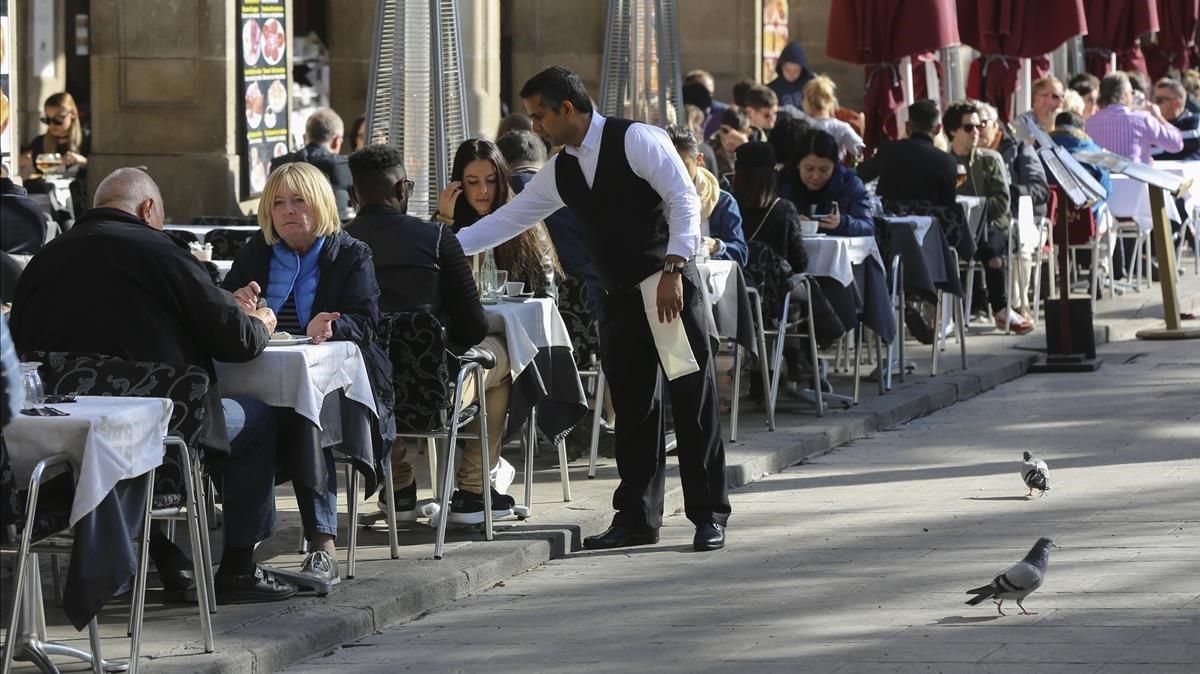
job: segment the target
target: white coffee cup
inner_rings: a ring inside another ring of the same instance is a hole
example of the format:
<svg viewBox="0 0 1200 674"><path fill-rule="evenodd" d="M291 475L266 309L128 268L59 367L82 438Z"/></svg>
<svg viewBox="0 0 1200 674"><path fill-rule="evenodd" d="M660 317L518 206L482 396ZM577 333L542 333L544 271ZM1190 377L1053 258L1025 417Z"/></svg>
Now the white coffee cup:
<svg viewBox="0 0 1200 674"><path fill-rule="evenodd" d="M814 220L800 220L801 232L803 236L812 236L817 234L819 230L819 223Z"/></svg>
<svg viewBox="0 0 1200 674"><path fill-rule="evenodd" d="M524 282L518 282L510 281L505 283L506 294L511 297L520 296L524 290Z"/></svg>

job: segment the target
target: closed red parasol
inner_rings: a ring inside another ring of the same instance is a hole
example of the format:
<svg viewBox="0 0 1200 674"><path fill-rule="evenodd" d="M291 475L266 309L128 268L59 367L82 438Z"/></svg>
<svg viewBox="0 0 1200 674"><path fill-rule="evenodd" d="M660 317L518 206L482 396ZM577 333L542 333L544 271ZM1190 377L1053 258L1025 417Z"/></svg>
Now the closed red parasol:
<svg viewBox="0 0 1200 674"><path fill-rule="evenodd" d="M1159 3L1154 0L1090 0L1086 7L1088 33L1084 39L1087 71L1101 78L1111 71L1111 57L1115 52L1117 68L1123 71L1135 70L1147 74L1147 65L1138 40L1143 34L1159 30ZM1178 3L1182 0L1165 0L1164 5Z"/></svg>
<svg viewBox="0 0 1200 674"><path fill-rule="evenodd" d="M956 0L961 40L981 52L981 57L974 61L968 74L967 95L995 105L1004 121L1012 118L1012 98L1017 90L1020 58L1032 58L1032 77L1036 79L1049 71L1049 62L1045 55L1073 36L1087 32L1082 0Z"/></svg>
<svg viewBox="0 0 1200 674"><path fill-rule="evenodd" d="M914 66L922 59L933 59L937 50L959 43L956 15L953 0L839 0L831 4L826 46L826 54L838 60L866 65L864 107L866 122L864 141L869 149L874 149L887 136L896 137L895 111L905 103L898 63L905 57L913 57ZM925 75L923 67L914 67L914 95L925 96Z"/></svg>
<svg viewBox="0 0 1200 674"><path fill-rule="evenodd" d="M1145 51L1146 63L1150 74L1156 79L1165 75L1168 68L1174 67L1182 71L1200 64L1200 55L1197 51L1195 37L1200 17L1200 0L1165 0L1158 3L1159 32L1156 37L1156 43L1149 45Z"/></svg>

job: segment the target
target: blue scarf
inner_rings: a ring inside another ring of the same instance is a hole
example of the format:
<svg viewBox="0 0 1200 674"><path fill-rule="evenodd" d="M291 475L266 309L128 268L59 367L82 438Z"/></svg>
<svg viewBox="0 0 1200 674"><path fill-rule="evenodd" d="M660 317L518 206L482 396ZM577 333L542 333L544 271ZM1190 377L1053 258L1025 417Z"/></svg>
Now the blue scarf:
<svg viewBox="0 0 1200 674"><path fill-rule="evenodd" d="M319 277L318 261L325 242L325 237L318 237L312 247L302 256L291 250L281 240L272 246L267 286L264 293L268 306L277 314L289 295L294 294L297 315L301 326L306 326L311 319L313 305Z"/></svg>

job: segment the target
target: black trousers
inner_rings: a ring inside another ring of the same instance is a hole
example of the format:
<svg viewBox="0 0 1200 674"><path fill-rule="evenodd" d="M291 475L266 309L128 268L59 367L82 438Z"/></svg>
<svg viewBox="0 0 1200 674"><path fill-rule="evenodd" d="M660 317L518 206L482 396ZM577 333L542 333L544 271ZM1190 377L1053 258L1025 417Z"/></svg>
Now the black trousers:
<svg viewBox="0 0 1200 674"><path fill-rule="evenodd" d="M612 524L628 528L657 530L662 525L666 462L662 382L666 382L670 397L687 518L697 524L712 522L724 525L730 513L715 373L699 287L700 279L694 264L689 263L683 272L684 308L680 316L700 371L668 382L663 375L647 320L658 320L646 313L640 291L599 293L599 334L602 365L609 384L616 417L616 456L620 482L612 501L617 512Z"/></svg>
<svg viewBox="0 0 1200 674"><path fill-rule="evenodd" d="M1005 282L1005 274L1004 263L1007 253L1007 234L995 226L987 225L986 241L980 242L976 252L976 259L982 263L987 285L987 300L994 313L999 311L1007 306L1007 290ZM1002 264L999 268L993 268L988 265L989 260L1001 258ZM978 283L974 287L977 295L980 289ZM973 311L976 304L973 297L972 305Z"/></svg>

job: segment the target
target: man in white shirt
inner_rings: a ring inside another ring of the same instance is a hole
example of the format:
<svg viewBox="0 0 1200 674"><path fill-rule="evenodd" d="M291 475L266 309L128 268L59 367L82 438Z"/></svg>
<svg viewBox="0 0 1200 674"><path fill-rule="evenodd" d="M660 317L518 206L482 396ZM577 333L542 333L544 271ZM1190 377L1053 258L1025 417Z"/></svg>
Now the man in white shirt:
<svg viewBox="0 0 1200 674"><path fill-rule="evenodd" d="M583 546L593 549L657 543L662 519L666 460L659 356L648 321L681 321L700 371L667 381L675 426L687 517L696 525L695 550L711 550L723 547L730 508L725 486L725 466L715 379L697 272L691 259L700 242L699 199L682 162L663 129L616 118L606 119L595 111L579 76L557 65L532 77L520 92L536 131L565 150L550 159L519 195L498 210L457 234L468 256L512 238L565 205L583 222L584 241L600 279L599 316L600 351L617 418L616 452L621 482L614 495L615 517L607 532L586 538ZM638 284L660 271L655 308L645 307Z"/></svg>

